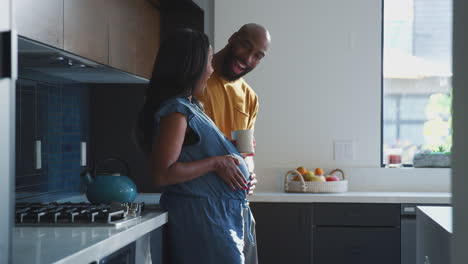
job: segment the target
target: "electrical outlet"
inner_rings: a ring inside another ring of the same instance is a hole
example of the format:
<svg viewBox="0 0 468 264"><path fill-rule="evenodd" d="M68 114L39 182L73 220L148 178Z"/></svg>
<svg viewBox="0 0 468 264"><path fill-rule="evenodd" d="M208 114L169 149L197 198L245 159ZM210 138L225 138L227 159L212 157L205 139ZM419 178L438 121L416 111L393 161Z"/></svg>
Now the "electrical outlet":
<svg viewBox="0 0 468 264"><path fill-rule="evenodd" d="M347 161L354 160L354 142L351 140L336 140L338 141L334 141L334 160L339 161Z"/></svg>

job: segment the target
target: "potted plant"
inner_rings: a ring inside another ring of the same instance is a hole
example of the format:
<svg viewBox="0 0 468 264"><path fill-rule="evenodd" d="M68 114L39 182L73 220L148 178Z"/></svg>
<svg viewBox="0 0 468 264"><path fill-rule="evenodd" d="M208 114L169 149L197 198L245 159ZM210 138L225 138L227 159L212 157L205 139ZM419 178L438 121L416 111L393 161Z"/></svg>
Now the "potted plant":
<svg viewBox="0 0 468 264"><path fill-rule="evenodd" d="M440 146L433 150L426 150L415 154L413 160L413 166L416 168L451 168L451 154L450 147Z"/></svg>

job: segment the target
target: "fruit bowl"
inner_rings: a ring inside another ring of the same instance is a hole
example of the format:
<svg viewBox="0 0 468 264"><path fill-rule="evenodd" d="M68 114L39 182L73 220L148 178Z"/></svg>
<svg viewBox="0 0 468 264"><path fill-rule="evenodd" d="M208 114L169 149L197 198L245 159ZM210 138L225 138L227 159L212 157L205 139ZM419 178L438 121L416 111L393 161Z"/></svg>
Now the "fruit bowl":
<svg viewBox="0 0 468 264"><path fill-rule="evenodd" d="M344 172L340 169L335 169L328 174L331 175L335 175L339 172L341 175L342 180L338 181L327 181L323 182L317 181L305 181L302 175L296 170L292 170L288 171L285 175L284 182L284 187L286 192L297 193L335 193L346 192L348 189L348 182L345 178ZM296 175L299 180L299 181L292 180Z"/></svg>

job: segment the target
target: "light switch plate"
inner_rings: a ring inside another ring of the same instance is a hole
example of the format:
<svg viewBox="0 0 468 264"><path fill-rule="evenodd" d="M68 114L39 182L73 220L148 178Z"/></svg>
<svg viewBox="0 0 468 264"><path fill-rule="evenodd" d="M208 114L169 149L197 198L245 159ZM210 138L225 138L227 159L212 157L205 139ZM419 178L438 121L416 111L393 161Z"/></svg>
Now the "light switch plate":
<svg viewBox="0 0 468 264"><path fill-rule="evenodd" d="M354 141L350 140L338 140L334 141L334 160L339 161L347 161L354 160Z"/></svg>

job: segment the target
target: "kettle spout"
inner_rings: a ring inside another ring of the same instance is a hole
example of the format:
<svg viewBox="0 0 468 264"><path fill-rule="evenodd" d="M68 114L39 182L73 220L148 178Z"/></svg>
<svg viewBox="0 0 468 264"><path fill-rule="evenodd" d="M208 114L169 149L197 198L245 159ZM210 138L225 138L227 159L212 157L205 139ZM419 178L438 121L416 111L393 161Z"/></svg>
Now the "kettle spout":
<svg viewBox="0 0 468 264"><path fill-rule="evenodd" d="M83 180L83 181L86 185L90 184L93 180L93 179L89 171L90 170L84 170L81 174L81 176Z"/></svg>

